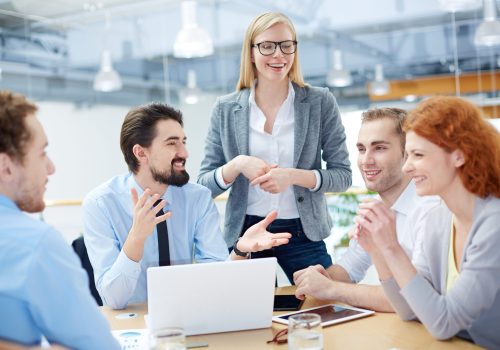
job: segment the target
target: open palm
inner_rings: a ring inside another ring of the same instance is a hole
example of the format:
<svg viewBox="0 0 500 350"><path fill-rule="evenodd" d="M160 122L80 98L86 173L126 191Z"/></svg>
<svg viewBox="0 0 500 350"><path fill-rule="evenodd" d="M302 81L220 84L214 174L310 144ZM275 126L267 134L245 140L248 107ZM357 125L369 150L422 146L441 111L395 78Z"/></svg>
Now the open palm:
<svg viewBox="0 0 500 350"><path fill-rule="evenodd" d="M277 246L287 244L292 234L286 232L280 233L271 233L267 231L267 227L277 218L277 211L272 211L261 221L247 229L243 236L240 239L238 243L238 249L245 252L256 252Z"/></svg>

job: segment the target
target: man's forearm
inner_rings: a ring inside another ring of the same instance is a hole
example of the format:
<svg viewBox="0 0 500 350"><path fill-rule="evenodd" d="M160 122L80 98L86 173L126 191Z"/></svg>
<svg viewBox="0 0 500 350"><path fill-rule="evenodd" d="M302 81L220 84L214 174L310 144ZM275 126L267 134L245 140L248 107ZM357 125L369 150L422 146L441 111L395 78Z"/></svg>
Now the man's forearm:
<svg viewBox="0 0 500 350"><path fill-rule="evenodd" d="M134 261L128 258L124 251L121 251L115 259L113 263L110 267L104 266L101 263L97 269L94 269L96 285L97 290L98 290L104 304L114 309L121 309L126 307L130 299L133 295L136 289L138 280L142 270L140 263Z"/></svg>
<svg viewBox="0 0 500 350"><path fill-rule="evenodd" d="M326 270L332 280L342 282L348 283L352 283L352 280L351 280L349 275L345 269L339 265L335 264L333 264Z"/></svg>
<svg viewBox="0 0 500 350"><path fill-rule="evenodd" d="M143 256L144 252L144 246L145 242L143 239L137 238L132 234L130 232L124 244L123 249L124 252L129 259L136 262L140 262Z"/></svg>
<svg viewBox="0 0 500 350"><path fill-rule="evenodd" d="M354 306L370 309L382 312L395 312L387 299L381 286L375 286L360 284L353 284L349 275L345 269L339 265L335 264L326 269L332 280L332 287L331 285L332 295L332 299Z"/></svg>
<svg viewBox="0 0 500 350"><path fill-rule="evenodd" d="M339 301L346 304L358 307L365 308L381 312L395 312L385 295L382 286L376 286L360 284L355 284L339 282L334 281L332 287L336 290L335 295L335 300Z"/></svg>

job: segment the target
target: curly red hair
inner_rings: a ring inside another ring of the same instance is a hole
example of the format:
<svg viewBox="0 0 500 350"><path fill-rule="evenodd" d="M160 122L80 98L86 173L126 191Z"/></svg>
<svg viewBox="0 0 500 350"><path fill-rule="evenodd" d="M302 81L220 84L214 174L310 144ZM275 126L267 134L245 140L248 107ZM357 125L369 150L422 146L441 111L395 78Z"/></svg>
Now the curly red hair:
<svg viewBox="0 0 500 350"><path fill-rule="evenodd" d="M459 149L464 154L465 162L459 169L459 175L466 189L471 192L483 198L491 194L496 197L500 197L500 135L497 130L484 119L480 110L471 103L459 97L445 96L435 96L422 101L414 110L410 112L404 126L404 132L412 131L449 152Z"/></svg>

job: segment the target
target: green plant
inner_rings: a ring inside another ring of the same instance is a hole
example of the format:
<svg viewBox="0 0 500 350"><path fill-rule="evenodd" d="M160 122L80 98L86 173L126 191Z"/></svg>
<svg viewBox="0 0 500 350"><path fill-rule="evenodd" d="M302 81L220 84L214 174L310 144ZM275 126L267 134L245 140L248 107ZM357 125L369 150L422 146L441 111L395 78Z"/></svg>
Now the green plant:
<svg viewBox="0 0 500 350"><path fill-rule="evenodd" d="M332 193L328 198L328 207L333 221L334 227L343 231L342 237L334 247L334 248L341 247L347 247L349 244L348 232L354 224L354 218L357 213L359 203L364 198L369 197L375 194L374 192L365 192L359 193L348 192L344 193Z"/></svg>

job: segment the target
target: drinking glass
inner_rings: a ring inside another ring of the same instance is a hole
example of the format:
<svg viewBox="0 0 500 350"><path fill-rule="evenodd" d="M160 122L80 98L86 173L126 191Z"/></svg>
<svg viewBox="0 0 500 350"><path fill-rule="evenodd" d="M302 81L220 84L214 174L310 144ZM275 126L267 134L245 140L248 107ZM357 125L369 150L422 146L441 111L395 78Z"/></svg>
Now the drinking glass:
<svg viewBox="0 0 500 350"><path fill-rule="evenodd" d="M149 345L149 350L186 350L186 337L183 328L175 327L166 327L164 328L157 329L150 332Z"/></svg>
<svg viewBox="0 0 500 350"><path fill-rule="evenodd" d="M318 314L310 313L306 313L289 316L288 335L288 345L289 350L323 350L323 335L322 331L321 318Z"/></svg>

